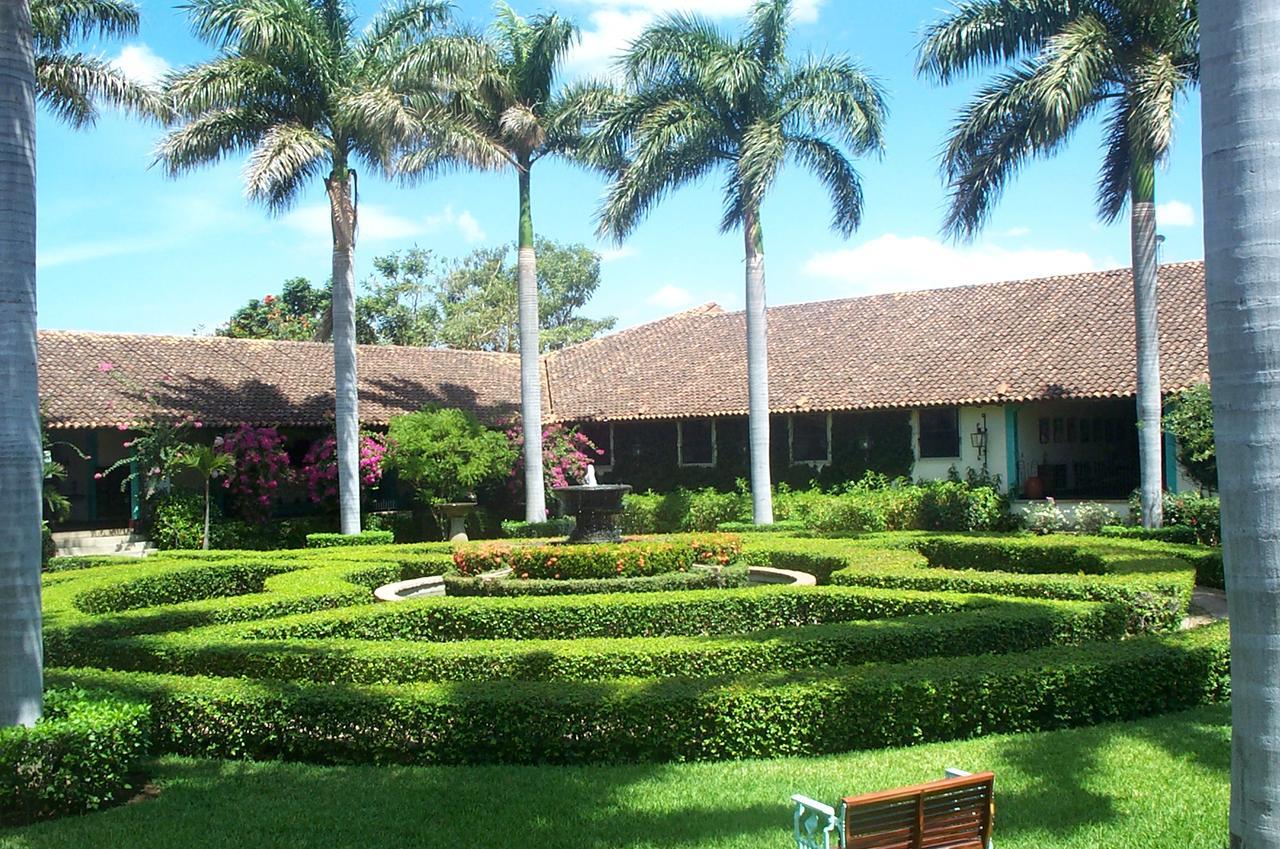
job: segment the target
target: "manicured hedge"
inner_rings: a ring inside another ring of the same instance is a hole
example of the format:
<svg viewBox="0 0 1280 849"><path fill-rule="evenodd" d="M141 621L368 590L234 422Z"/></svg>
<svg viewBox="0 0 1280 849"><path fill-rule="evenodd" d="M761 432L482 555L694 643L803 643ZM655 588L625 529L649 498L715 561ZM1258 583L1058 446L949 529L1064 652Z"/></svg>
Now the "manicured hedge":
<svg viewBox="0 0 1280 849"><path fill-rule="evenodd" d="M694 568L686 572L674 572L639 578L566 579L512 579L491 580L453 575L445 575L446 593L450 596L487 596L491 597L566 595L613 593L660 592L691 589L719 589L745 586L747 582L747 568L730 566L716 572Z"/></svg>
<svg viewBox="0 0 1280 849"><path fill-rule="evenodd" d="M31 728L12 727L0 728L0 824L18 824L59 815L94 810L119 799L132 788L138 763L148 750L150 717L146 703L101 693L91 693L69 686L45 694L44 716Z"/></svg>
<svg viewBox="0 0 1280 849"><path fill-rule="evenodd" d="M1006 601L992 606L940 617L919 616L758 631L736 636L623 639L585 638L570 640L498 640L443 643L317 639L245 640L243 627L206 629L177 634L136 637L103 646L99 658L113 668L197 675L369 683L422 681L543 680L596 680L625 677L722 676L929 657L1024 651L1051 645L1121 638L1124 632L1124 611L1114 606L1078 602Z"/></svg>
<svg viewBox="0 0 1280 849"><path fill-rule="evenodd" d="M457 547L453 556L457 571L465 577L511 567L513 579L596 579L649 576L673 572L689 571L695 563L727 565L741 552L741 538L726 534L703 534L686 537L672 537L630 541L626 545L598 544L514 545L507 543L482 543Z"/></svg>
<svg viewBox="0 0 1280 849"><path fill-rule="evenodd" d="M1107 525L1099 529L1098 536L1127 539L1151 540L1179 544L1194 544L1198 541L1194 528L1183 525L1172 525L1149 529L1141 526Z"/></svg>
<svg viewBox="0 0 1280 849"><path fill-rule="evenodd" d="M758 525L751 522L740 521L722 522L717 525L716 530L720 532L741 534L742 533L791 533L806 530L803 522L799 520L779 520L769 525Z"/></svg>
<svg viewBox="0 0 1280 849"><path fill-rule="evenodd" d="M853 587L765 587L709 592L702 591L521 598L427 598L410 602L344 608L247 624L243 633L259 639L343 639L448 641L498 639L569 639L585 637L634 637L729 634L775 628L931 613L946 613L991 606L999 601L989 596L920 592Z"/></svg>
<svg viewBox="0 0 1280 849"><path fill-rule="evenodd" d="M394 532L387 530L366 530L356 534L322 533L311 533L306 535L305 539L307 548L323 548L357 546L386 545L394 542Z"/></svg>
<svg viewBox="0 0 1280 849"><path fill-rule="evenodd" d="M1017 654L951 658L721 679L632 679L586 682L473 681L464 684L324 685L89 670L58 670L49 675L54 681L79 680L149 699L160 750L199 756L277 758L333 763L541 763L659 761L798 756L1129 719L1227 698L1229 689L1227 628L1220 625L1174 635L1041 649Z"/></svg>
<svg viewBox="0 0 1280 849"><path fill-rule="evenodd" d="M542 538L567 537L573 530L576 524L573 517L556 517L543 522L532 522L509 520L503 520L500 525L504 536L515 538Z"/></svg>

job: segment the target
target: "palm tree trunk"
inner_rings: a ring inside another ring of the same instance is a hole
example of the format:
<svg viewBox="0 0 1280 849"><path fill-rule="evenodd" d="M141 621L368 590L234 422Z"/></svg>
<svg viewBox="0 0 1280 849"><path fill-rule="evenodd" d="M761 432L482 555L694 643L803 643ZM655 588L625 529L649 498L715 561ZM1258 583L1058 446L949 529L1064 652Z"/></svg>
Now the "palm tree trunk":
<svg viewBox="0 0 1280 849"><path fill-rule="evenodd" d="M773 524L773 516L770 465L770 440L765 265L762 230L758 210L750 210L746 215L744 226L746 265L746 303L749 433L753 521L759 525Z"/></svg>
<svg viewBox="0 0 1280 849"><path fill-rule="evenodd" d="M205 487L204 524L202 549L207 551L210 546L210 478L207 477Z"/></svg>
<svg viewBox="0 0 1280 849"><path fill-rule="evenodd" d="M522 156L519 165L519 227L517 280L521 375L521 413L524 441L525 519L529 522L545 522L546 514L542 449L542 427L538 290L531 206L530 159Z"/></svg>
<svg viewBox="0 0 1280 849"><path fill-rule="evenodd" d="M35 91L31 20L26 0L0 0L0 222L0 370L0 632L0 727L33 724L41 715L43 691L40 582L42 459L37 392L36 309Z"/></svg>
<svg viewBox="0 0 1280 849"><path fill-rule="evenodd" d="M355 315L354 304L354 259L356 212L352 198L349 172L344 167L337 167L325 184L330 198L333 241L332 272L333 284L332 301L335 380L336 450L337 457L340 530L343 534L359 534L361 527L359 477L359 433Z"/></svg>
<svg viewBox="0 0 1280 849"><path fill-rule="evenodd" d="M1131 245L1136 323L1137 371L1137 412L1139 452L1141 521L1144 528L1154 528L1163 525L1161 392L1157 290L1156 219L1154 197L1154 164L1135 165L1131 197Z"/></svg>
<svg viewBox="0 0 1280 849"><path fill-rule="evenodd" d="M1275 45L1280 42L1280 7L1271 0L1217 0L1200 6L1202 71L1203 175L1209 347L1231 640L1232 706L1232 775L1230 839L1231 849L1277 849L1280 845L1280 454L1280 230L1280 147L1280 66L1275 63Z"/></svg>

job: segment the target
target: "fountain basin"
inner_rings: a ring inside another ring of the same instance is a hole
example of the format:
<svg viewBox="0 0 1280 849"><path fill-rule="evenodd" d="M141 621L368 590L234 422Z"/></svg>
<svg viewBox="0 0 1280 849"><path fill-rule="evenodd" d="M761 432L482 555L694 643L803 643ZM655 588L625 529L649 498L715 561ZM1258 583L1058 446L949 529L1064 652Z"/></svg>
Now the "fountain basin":
<svg viewBox="0 0 1280 849"><path fill-rule="evenodd" d="M631 485L621 484L581 485L554 488L553 492L561 504L564 514L575 516L576 526L567 540L571 543L590 543L621 542L621 532L619 526L619 517L623 510L622 502L624 495L632 491Z"/></svg>

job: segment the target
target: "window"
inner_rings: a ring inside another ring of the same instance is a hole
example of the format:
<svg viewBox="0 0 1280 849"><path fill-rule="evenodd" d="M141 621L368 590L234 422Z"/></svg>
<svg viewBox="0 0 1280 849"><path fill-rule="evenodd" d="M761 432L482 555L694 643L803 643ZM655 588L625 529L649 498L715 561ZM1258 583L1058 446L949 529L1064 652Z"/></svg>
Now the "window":
<svg viewBox="0 0 1280 849"><path fill-rule="evenodd" d="M678 421L679 465L684 466L714 466L716 457L716 429L714 420L705 420Z"/></svg>
<svg viewBox="0 0 1280 849"><path fill-rule="evenodd" d="M919 456L923 458L943 458L960 457L960 438L958 416L958 408L954 407L921 409L919 413Z"/></svg>
<svg viewBox="0 0 1280 849"><path fill-rule="evenodd" d="M599 467L612 467L614 457L612 424L607 422L589 422L578 425L578 430L589 439L602 454L596 454L593 458L594 464Z"/></svg>
<svg viewBox="0 0 1280 849"><path fill-rule="evenodd" d="M790 423L791 464L827 464L831 462L830 447L830 416L825 414L791 416Z"/></svg>

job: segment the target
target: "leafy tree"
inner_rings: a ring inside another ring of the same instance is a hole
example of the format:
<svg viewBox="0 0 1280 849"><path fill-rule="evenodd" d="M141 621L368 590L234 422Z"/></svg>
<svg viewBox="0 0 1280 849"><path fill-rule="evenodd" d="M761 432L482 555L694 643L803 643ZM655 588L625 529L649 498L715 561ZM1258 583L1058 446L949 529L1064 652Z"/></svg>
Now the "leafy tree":
<svg viewBox="0 0 1280 849"><path fill-rule="evenodd" d="M617 173L601 214L601 231L622 241L670 191L720 171L726 176L722 233L740 229L744 236L751 473L754 522L773 523L769 457L768 393L764 247L761 207L787 159L814 173L826 187L834 207L833 229L848 237L859 225L863 210L861 181L848 155L880 151L883 143L884 99L876 81L845 56L810 57L794 62L787 55L791 0L756 0L744 34L736 38L725 35L704 18L680 14L667 16L650 27L633 43L622 61L630 96L603 121L590 150L595 160Z"/></svg>
<svg viewBox="0 0 1280 849"><path fill-rule="evenodd" d="M519 351L521 340L517 291L518 266L511 263L511 251L504 249L483 249L473 253L457 264L443 280L438 297L439 333L441 342L449 347L514 352ZM546 352L584 341L612 328L617 323L615 318L590 319L579 314L601 283L599 255L582 245L563 245L547 239L537 239L536 246L538 261L536 273L539 319L539 352Z"/></svg>
<svg viewBox="0 0 1280 849"><path fill-rule="evenodd" d="M302 341L315 339L325 324L325 317L330 307L332 289L313 287L306 278L296 277L285 281L279 296L269 294L260 299L253 299L235 312L227 323L217 329L216 335L235 338L268 339Z"/></svg>
<svg viewBox="0 0 1280 849"><path fill-rule="evenodd" d="M72 50L74 41L97 35L106 38L136 36L139 24L138 6L127 0L31 0L30 11L34 37L36 90L40 101L65 123L78 128L93 124L98 116L97 105L104 103L144 116L162 118L168 116L168 108L158 92L133 80L102 58Z"/></svg>
<svg viewBox="0 0 1280 849"><path fill-rule="evenodd" d="M438 32L449 21L450 5L442 0L408 0L381 13L362 33L356 30L352 12L345 0L193 0L187 7L195 34L221 51L219 57L170 77L167 88L182 121L159 145L158 158L172 176L244 151L250 152L245 177L247 195L276 214L289 207L315 178L322 177L330 201L334 291L332 300L341 531L350 535L360 531L355 301L353 276L358 196L354 161L375 170L386 167L389 150L403 138L413 103L432 102L450 79L466 75L481 55L472 39L439 37ZM436 115L431 126L441 128L447 116Z"/></svg>
<svg viewBox="0 0 1280 849"><path fill-rule="evenodd" d="M1163 428L1177 439L1178 447L1178 459L1181 464L1203 489L1217 490L1218 481L1214 429L1213 405L1209 384L1202 383L1184 390L1171 400L1163 419Z"/></svg>
<svg viewBox="0 0 1280 849"><path fill-rule="evenodd" d="M1130 209L1135 310L1137 319L1138 407L1142 519L1144 527L1158 527L1161 523L1161 401L1157 307L1155 172L1172 145L1175 102L1199 83L1199 28L1195 0L1088 0L1066 3L1055 0L963 0L945 19L929 28L920 51L919 70L942 84L985 66L1000 65L1008 68L982 87L960 114L948 140L943 159L952 194L944 228L958 237L971 238L982 226L1005 185L1028 159L1055 154L1085 120L1102 113L1106 135L1098 192L1098 216L1107 223L1116 220L1127 205Z"/></svg>
<svg viewBox="0 0 1280 849"><path fill-rule="evenodd" d="M477 487L503 478L517 457L516 451L502 432L488 429L469 412L461 409L429 409L393 418L388 428L386 464L414 488L419 499L425 504L470 501Z"/></svg>
<svg viewBox="0 0 1280 849"><path fill-rule="evenodd" d="M439 345L439 299L437 290L442 267L440 262L432 252L417 247L402 253L395 253L374 259L375 274L363 283L366 293L357 300L357 319L368 331L372 341L381 344L421 346Z"/></svg>
<svg viewBox="0 0 1280 849"><path fill-rule="evenodd" d="M580 144L589 106L603 89L589 85L566 90L557 84L557 72L564 57L580 36L575 25L554 13L523 18L502 2L489 38L489 56L470 87L460 90L450 107L461 128L442 145L439 132L422 133L422 141L405 152L396 167L407 176L423 176L460 164L491 169L512 169L517 176L519 199L517 279L521 372L521 416L526 425L526 444L532 446L540 443L541 391L538 357L538 285L532 211L531 175L534 164L548 155L571 155ZM535 450L524 451L526 487L526 521L537 522L546 519L541 453Z"/></svg>

